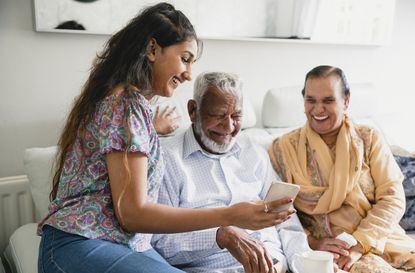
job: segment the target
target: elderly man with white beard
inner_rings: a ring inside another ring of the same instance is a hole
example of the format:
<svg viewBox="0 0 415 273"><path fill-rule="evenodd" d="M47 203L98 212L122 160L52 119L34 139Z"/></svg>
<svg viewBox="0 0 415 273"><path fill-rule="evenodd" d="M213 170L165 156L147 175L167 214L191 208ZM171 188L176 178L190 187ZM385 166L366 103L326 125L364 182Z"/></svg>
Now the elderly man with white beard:
<svg viewBox="0 0 415 273"><path fill-rule="evenodd" d="M165 139L162 143L166 168L163 182L160 189L158 202L178 207L193 208L207 208L227 206L242 201L254 201L263 200L273 180L279 179L272 167L267 152L261 147L252 142L248 137L238 136L241 126L243 111L243 100L240 79L233 74L217 72L199 74L195 82L193 99L188 101L188 111L192 124L184 133ZM152 243L155 249L171 264L187 272L285 272L293 254L310 250L307 240L294 209L288 209L279 213L279 222L276 226L257 231L245 230L230 226L185 233L153 235ZM292 202L288 197L281 200L281 205Z"/></svg>

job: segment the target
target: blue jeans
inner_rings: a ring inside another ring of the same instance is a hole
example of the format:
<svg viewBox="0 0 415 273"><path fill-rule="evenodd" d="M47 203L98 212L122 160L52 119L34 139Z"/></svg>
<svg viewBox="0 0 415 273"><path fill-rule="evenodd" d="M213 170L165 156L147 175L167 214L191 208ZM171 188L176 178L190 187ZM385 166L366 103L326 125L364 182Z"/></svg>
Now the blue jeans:
<svg viewBox="0 0 415 273"><path fill-rule="evenodd" d="M64 232L47 225L43 226L43 233L39 249L38 270L39 273L65 272L88 273L96 272L103 273L165 273L182 273L184 272L171 266L153 249L142 252L135 252L126 246L108 241L97 239L90 239L80 236Z"/></svg>

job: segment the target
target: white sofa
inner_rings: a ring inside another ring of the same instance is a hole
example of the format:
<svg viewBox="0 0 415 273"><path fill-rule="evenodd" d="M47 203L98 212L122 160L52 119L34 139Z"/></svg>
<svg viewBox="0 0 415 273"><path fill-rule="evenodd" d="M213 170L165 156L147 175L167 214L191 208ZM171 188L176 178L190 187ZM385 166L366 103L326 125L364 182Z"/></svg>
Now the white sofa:
<svg viewBox="0 0 415 273"><path fill-rule="evenodd" d="M245 108L243 128L242 134L246 134L264 147L268 147L273 138L300 126L305 120L303 111L302 100L300 92L301 88L297 86L293 87L271 89L265 96L262 110L263 128L254 127L256 123L255 111L249 101L245 100ZM56 147L34 148L25 150L24 163L37 216L37 220L47 213L48 199L51 182L51 170ZM40 237L36 235L36 222L20 226L11 236L4 256L10 265L12 272L25 273L37 272L37 260ZM352 94L350 115L354 118L377 127L382 127L377 105L375 99L377 95L370 84L357 84L352 87ZM178 94L172 101L158 101L157 104L176 104L178 113L182 116L181 130L185 129L190 123L186 111L186 101L190 96L190 92ZM396 139L400 140L398 135L387 135L388 130L387 126L381 129L390 143L396 144ZM408 143L405 148L415 150L414 144ZM371 107L366 107L366 103L371 101ZM415 240L415 234L411 235Z"/></svg>

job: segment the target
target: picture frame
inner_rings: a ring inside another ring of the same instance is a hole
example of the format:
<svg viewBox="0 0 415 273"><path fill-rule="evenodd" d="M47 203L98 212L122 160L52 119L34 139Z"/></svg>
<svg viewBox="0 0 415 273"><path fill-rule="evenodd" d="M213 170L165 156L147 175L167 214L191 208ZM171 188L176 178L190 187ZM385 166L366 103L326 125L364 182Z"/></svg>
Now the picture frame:
<svg viewBox="0 0 415 273"><path fill-rule="evenodd" d="M367 1L345 0L165 0L173 5L187 16L194 26L199 37L203 39L278 41L288 41L322 43L381 45L389 43L392 29L395 0L375 0ZM35 30L41 32L62 32L111 35L123 27L145 7L158 3L161 0L34 0Z"/></svg>
<svg viewBox="0 0 415 273"><path fill-rule="evenodd" d="M292 26L285 24L280 19L281 12L278 12L278 7L288 2L293 6L300 0L184 0L166 0L186 15L195 27L196 31L201 38L235 39L256 38L289 38L296 34L286 29ZM156 0L34 0L35 30L41 32L66 32L90 34L101 34L110 35L120 29L144 7L160 2ZM310 2L319 0L306 0ZM300 39L309 37L296 37Z"/></svg>

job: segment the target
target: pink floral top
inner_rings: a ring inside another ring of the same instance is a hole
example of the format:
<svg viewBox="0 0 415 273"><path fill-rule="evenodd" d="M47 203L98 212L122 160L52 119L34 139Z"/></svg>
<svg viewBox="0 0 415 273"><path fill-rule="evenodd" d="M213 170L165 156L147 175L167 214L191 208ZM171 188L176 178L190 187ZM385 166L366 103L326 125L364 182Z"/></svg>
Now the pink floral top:
<svg viewBox="0 0 415 273"><path fill-rule="evenodd" d="M150 248L151 234L140 234L128 233L122 229L114 213L107 167L104 155L113 151L124 151L127 147L129 135L132 140L127 152L140 152L146 155L148 159L148 202L155 202L164 170L159 140L152 124L152 112L148 101L135 91L131 96L124 93L107 97L97 104L96 112L93 119L87 126L83 137L78 136L72 149L68 154L60 178L59 186L56 198L49 206L49 214L39 225L38 233L40 234L42 226L46 224L66 232L83 236L89 238L97 238L116 242L127 245L135 251L143 251ZM125 123L126 117L129 122L129 130Z"/></svg>

